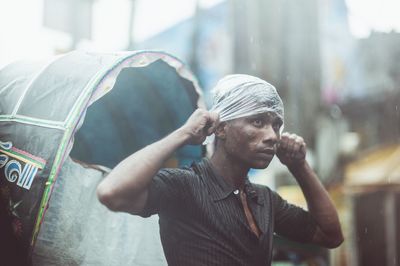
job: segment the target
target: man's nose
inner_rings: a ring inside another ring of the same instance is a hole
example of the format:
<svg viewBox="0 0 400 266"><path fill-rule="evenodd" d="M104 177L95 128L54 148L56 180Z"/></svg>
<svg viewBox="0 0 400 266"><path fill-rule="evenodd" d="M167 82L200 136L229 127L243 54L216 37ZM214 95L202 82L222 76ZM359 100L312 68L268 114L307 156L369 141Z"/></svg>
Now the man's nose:
<svg viewBox="0 0 400 266"><path fill-rule="evenodd" d="M275 144L277 143L279 139L278 134L271 125L266 125L263 129L263 142L266 143Z"/></svg>

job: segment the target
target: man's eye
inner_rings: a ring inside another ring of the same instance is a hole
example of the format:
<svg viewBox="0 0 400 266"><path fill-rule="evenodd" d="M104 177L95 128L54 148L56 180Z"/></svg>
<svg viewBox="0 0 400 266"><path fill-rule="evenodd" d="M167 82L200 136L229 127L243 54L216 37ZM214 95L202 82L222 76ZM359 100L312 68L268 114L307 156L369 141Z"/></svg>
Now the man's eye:
<svg viewBox="0 0 400 266"><path fill-rule="evenodd" d="M253 121L253 125L257 127L258 127L262 126L262 120L261 119L257 119Z"/></svg>

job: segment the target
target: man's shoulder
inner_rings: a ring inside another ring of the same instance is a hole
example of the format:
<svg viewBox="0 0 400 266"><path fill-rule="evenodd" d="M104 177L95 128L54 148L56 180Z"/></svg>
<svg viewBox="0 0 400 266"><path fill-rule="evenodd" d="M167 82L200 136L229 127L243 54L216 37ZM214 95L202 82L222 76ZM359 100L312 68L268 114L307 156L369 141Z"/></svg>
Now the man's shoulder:
<svg viewBox="0 0 400 266"><path fill-rule="evenodd" d="M157 175L166 178L175 178L188 180L189 182L198 179L198 176L192 167L184 166L180 167L172 168L164 168L160 169Z"/></svg>
<svg viewBox="0 0 400 266"><path fill-rule="evenodd" d="M263 196L268 198L271 200L274 198L277 193L272 189L269 186L257 183L251 183L251 184L253 188L257 193L259 195L263 195Z"/></svg>
<svg viewBox="0 0 400 266"><path fill-rule="evenodd" d="M184 166L185 167L169 168L164 168L160 169L159 174L168 175L190 175L194 172L193 171L191 168Z"/></svg>
<svg viewBox="0 0 400 266"><path fill-rule="evenodd" d="M272 191L267 185L265 185L257 183L250 182L251 186L258 191L267 192L268 192L268 193Z"/></svg>

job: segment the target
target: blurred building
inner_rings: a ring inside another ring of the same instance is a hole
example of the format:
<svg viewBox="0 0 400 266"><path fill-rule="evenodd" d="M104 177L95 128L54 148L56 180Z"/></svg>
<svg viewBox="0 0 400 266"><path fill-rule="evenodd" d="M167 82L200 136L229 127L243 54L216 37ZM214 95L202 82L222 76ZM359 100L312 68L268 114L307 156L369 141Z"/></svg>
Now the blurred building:
<svg viewBox="0 0 400 266"><path fill-rule="evenodd" d="M362 72L364 88L365 90L364 95L370 97L382 97L383 94L399 92L400 88L400 33L395 32L385 33L373 32L369 38L358 40L358 47L356 55L362 67Z"/></svg>
<svg viewBox="0 0 400 266"><path fill-rule="evenodd" d="M319 7L321 51L321 99L323 104L328 105L336 104L342 101L347 95L351 93L354 87L360 87L359 78L359 71L356 65L355 51L357 42L350 32L348 20L348 11L344 0L325 0L320 2Z"/></svg>
<svg viewBox="0 0 400 266"><path fill-rule="evenodd" d="M54 30L60 31L71 35L72 39L72 49L76 48L78 42L82 39L91 39L92 35L92 24L93 4L93 0L86 0L82 1L78 0L44 0L43 22L44 26Z"/></svg>
<svg viewBox="0 0 400 266"><path fill-rule="evenodd" d="M175 55L185 61L196 75L205 91L205 98L208 104L212 104L209 91L222 76L232 72L232 54L233 56L230 26L230 10L227 0L211 8L203 9L198 7L193 17L184 20L154 36L141 42L137 42L130 47L130 49L162 49Z"/></svg>
<svg viewBox="0 0 400 266"><path fill-rule="evenodd" d="M282 97L285 105L285 130L295 131L306 138L307 142L312 143L314 133L313 122L313 117L319 107L320 91L320 80L321 76L320 67L320 48L318 8L317 1L312 0L296 1L266 0L246 1L239 1L233 0L233 6L234 50L234 72L239 72L251 74L262 77L276 86L278 91Z"/></svg>

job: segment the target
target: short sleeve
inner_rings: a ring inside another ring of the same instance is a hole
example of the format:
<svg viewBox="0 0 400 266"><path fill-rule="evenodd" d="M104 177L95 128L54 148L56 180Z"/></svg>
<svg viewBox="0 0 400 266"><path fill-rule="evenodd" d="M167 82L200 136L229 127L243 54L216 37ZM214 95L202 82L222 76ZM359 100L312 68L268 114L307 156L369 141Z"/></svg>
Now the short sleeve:
<svg viewBox="0 0 400 266"><path fill-rule="evenodd" d="M184 199L187 188L188 170L185 170L177 168L166 168L160 170L153 178L151 182L148 190L148 194L147 201L144 208L138 215L142 217L148 217L154 214L168 213L172 213L176 210L179 209Z"/></svg>
<svg viewBox="0 0 400 266"><path fill-rule="evenodd" d="M295 205L289 203L285 200L280 197L276 192L271 191L273 200L274 210L275 223L274 232L281 236L285 237L291 240L302 242L306 243L311 241L315 232L317 225L315 220L310 213L299 207Z"/></svg>

